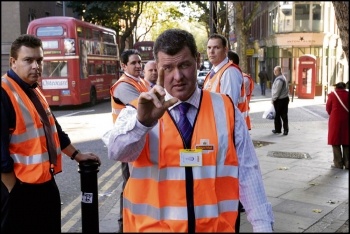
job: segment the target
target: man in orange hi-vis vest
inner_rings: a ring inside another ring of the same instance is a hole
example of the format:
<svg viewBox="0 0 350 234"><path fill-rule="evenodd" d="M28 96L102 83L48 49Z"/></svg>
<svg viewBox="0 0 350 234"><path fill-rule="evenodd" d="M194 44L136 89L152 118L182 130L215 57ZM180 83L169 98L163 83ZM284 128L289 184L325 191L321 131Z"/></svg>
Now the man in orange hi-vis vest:
<svg viewBox="0 0 350 234"><path fill-rule="evenodd" d="M12 43L10 53L10 68L1 79L1 177L1 233L61 233L61 204L60 193L54 176L62 171L62 152L73 160L79 162L87 160L94 160L100 163L99 157L93 153L88 152L82 153L73 146L69 137L62 129L51 110L44 95L39 87L38 80L42 73L44 64L43 59L44 54L42 40L32 35L25 34L20 36Z"/></svg>
<svg viewBox="0 0 350 234"><path fill-rule="evenodd" d="M161 33L154 43L154 53L158 71L157 85L147 92L141 93L137 101L123 109L105 141L108 148L108 157L113 160L132 163L131 174L124 190L123 205L123 232L234 232L238 211L238 205L240 200L246 209L248 219L252 225L254 232L271 232L274 220L271 205L267 199L263 184L259 162L245 122L241 114L228 95L200 89L197 84L197 72L200 62L199 54L193 35L185 30L177 29L168 29Z"/></svg>
<svg viewBox="0 0 350 234"><path fill-rule="evenodd" d="M203 87L204 90L208 90L213 92L217 92L229 95L234 103L242 113L243 118L247 121L248 117L248 109L247 98L245 93L245 89L243 75L241 70L239 66L229 61L227 55L228 51L227 40L224 36L217 34L212 34L209 38L207 44L207 55L209 60L213 66L210 73L206 76Z"/></svg>
<svg viewBox="0 0 350 234"><path fill-rule="evenodd" d="M124 72L124 73L116 83L110 88L113 123L115 122L121 110L125 108L125 105L131 102L139 97L140 93L148 91L148 86L145 81L145 80L140 77L142 70L142 63L140 54L138 50L133 49L129 49L124 51L121 55L121 66ZM123 205L123 190L125 186L130 175L128 163L122 163L121 166L123 182L122 191L120 194L120 215L118 220L119 228L119 232L122 232L123 228L123 217L122 213Z"/></svg>

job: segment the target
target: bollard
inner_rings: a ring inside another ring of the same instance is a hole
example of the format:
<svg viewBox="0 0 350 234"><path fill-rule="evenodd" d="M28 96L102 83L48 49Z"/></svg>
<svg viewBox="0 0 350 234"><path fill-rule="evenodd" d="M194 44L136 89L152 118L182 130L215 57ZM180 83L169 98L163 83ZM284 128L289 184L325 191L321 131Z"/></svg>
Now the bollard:
<svg viewBox="0 0 350 234"><path fill-rule="evenodd" d="M82 197L81 202L82 224L82 233L99 233L99 223L98 200L98 192L97 174L99 171L99 162L91 160L87 160L79 163L79 171L81 179L81 187Z"/></svg>
<svg viewBox="0 0 350 234"><path fill-rule="evenodd" d="M326 84L324 87L324 102L325 104L327 100L327 96L328 94L327 95L328 91L328 87Z"/></svg>
<svg viewBox="0 0 350 234"><path fill-rule="evenodd" d="M295 95L296 89L296 85L294 80L293 90L292 95L292 101L291 99L292 103Z"/></svg>

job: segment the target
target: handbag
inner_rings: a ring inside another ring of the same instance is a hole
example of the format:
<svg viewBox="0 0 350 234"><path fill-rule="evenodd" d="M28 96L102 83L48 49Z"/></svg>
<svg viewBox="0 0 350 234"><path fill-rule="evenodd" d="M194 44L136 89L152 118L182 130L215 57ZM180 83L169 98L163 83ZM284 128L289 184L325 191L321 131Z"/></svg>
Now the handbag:
<svg viewBox="0 0 350 234"><path fill-rule="evenodd" d="M272 103L264 112L262 116L262 118L267 119L273 120L275 117L275 111L274 106Z"/></svg>
<svg viewBox="0 0 350 234"><path fill-rule="evenodd" d="M335 96L336 96L341 104L348 113L349 111L343 103L336 92L335 90L334 92Z"/></svg>

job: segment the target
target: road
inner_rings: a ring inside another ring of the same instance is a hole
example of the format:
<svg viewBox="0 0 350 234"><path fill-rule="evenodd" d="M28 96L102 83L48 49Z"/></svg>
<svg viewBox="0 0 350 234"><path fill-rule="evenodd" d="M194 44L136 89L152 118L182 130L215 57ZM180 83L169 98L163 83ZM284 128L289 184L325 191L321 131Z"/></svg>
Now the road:
<svg viewBox="0 0 350 234"><path fill-rule="evenodd" d="M112 125L112 119L110 111L110 101L105 101L93 107L63 108L53 110L54 113L65 132L69 134L73 144L82 151L90 151L100 155L102 163L99 169L98 175L98 182L99 216L101 220L115 205L119 200L119 193L121 188L120 163L112 161L107 158L107 149L101 139L101 137ZM77 163L71 161L69 157L64 157L63 164L63 172L56 176L56 180L61 192L62 206L62 232L82 232L81 221L81 203L80 176ZM323 121L329 118L325 110L325 104L312 104L312 101L305 101L305 105L296 106L292 101L289 106L289 122L294 122ZM250 112L253 125L253 128L257 128L269 126L273 127L273 121L264 119L261 117L264 110L270 103L270 98L266 97L257 97L252 99L251 106L255 106Z"/></svg>
<svg viewBox="0 0 350 234"><path fill-rule="evenodd" d="M83 152L89 151L95 153L101 157L101 165L97 174L98 179L99 216L102 218L117 201L118 186L121 182L120 171L120 163L107 159L107 149L101 139L101 137L112 125L112 117L110 111L110 101L104 101L93 107L85 107L53 108L53 112L65 132L69 135L72 142L75 146ZM63 157L63 172L55 176L57 183L60 190L62 206L62 232L81 232L81 197L80 174L78 171L78 164L67 157Z"/></svg>

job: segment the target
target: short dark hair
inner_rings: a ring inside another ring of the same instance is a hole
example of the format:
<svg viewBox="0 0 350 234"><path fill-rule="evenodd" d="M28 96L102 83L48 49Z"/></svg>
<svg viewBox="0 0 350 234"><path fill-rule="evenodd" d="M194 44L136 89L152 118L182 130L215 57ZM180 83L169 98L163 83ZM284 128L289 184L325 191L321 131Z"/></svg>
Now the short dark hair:
<svg viewBox="0 0 350 234"><path fill-rule="evenodd" d="M346 88L346 84L343 82L338 82L335 86L336 88L341 89L345 89Z"/></svg>
<svg viewBox="0 0 350 234"><path fill-rule="evenodd" d="M169 29L164 31L159 35L154 44L154 49L153 51L156 61L158 61L158 54L159 52L163 52L169 55L174 55L181 51L183 48L188 47L191 53L194 58L197 58L198 54L197 46L195 42L195 40L192 34L184 30L180 29Z"/></svg>
<svg viewBox="0 0 350 234"><path fill-rule="evenodd" d="M19 58L18 57L18 50L23 46L31 48L35 48L40 47L43 49L43 45L41 39L33 35L26 34L22 34L12 43L10 51L10 57L12 57L15 59Z"/></svg>
<svg viewBox="0 0 350 234"><path fill-rule="evenodd" d="M141 58L142 60L142 58L138 50L134 49L126 49L128 50L124 50L121 55L121 61L123 64L127 64L129 60L129 56L133 55L136 54L134 55L139 55Z"/></svg>
<svg viewBox="0 0 350 234"><path fill-rule="evenodd" d="M210 39L220 39L222 43L223 47L227 47L228 43L226 37L225 37L222 35L215 33L209 36L211 37L208 38L208 42Z"/></svg>
<svg viewBox="0 0 350 234"><path fill-rule="evenodd" d="M229 50L228 53L228 59L232 61L234 64L239 65L239 57L237 53L231 50Z"/></svg>

